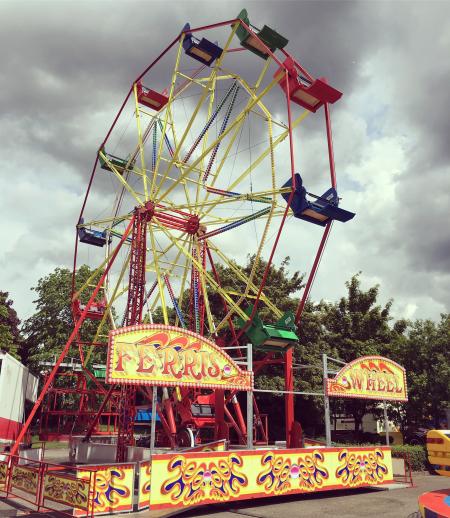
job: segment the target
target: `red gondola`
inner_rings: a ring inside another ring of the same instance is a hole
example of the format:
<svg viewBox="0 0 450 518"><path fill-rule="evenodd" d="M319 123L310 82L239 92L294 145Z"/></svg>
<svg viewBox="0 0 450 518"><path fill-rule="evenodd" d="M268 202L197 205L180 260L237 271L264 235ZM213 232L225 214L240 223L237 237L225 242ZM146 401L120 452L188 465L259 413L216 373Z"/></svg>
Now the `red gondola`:
<svg viewBox="0 0 450 518"><path fill-rule="evenodd" d="M341 98L342 93L327 84L325 78L316 79L312 81L301 75L292 58L288 57L283 63L286 67L288 71L288 78L286 81L285 71L281 66L274 75L274 78L281 74L279 85L287 95L289 85L289 96L292 101L312 112L316 112L324 103L328 103L332 104Z"/></svg>
<svg viewBox="0 0 450 518"><path fill-rule="evenodd" d="M157 111L159 111L166 105L168 101L168 97L160 93L143 86L141 82L136 83L137 89L137 94L139 103Z"/></svg>

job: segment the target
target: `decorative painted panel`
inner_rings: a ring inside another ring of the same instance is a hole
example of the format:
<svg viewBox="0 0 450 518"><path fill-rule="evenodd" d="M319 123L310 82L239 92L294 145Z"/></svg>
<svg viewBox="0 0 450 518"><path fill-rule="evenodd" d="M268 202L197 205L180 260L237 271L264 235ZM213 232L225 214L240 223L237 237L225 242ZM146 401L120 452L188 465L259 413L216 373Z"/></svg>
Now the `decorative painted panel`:
<svg viewBox="0 0 450 518"><path fill-rule="evenodd" d="M154 455L151 479L150 509L187 506L261 497L368 486L392 482L392 465L390 448L384 447L366 447L364 448L323 448L276 450L241 450L233 452L189 452L177 454Z"/></svg>
<svg viewBox="0 0 450 518"><path fill-rule="evenodd" d="M44 498L50 500L71 506L71 507L86 510L89 508L89 480L78 479L49 473L44 474L43 496Z"/></svg>
<svg viewBox="0 0 450 518"><path fill-rule="evenodd" d="M134 473L134 464L128 463L127 464L111 465L87 466L91 469L95 468L97 470L95 474L94 507L94 514L103 514L133 511ZM80 471L78 477L89 481L89 473Z"/></svg>
<svg viewBox="0 0 450 518"><path fill-rule="evenodd" d="M8 467L8 463L6 462L0 462L0 487L5 485L7 480Z"/></svg>
<svg viewBox="0 0 450 518"><path fill-rule="evenodd" d="M150 499L150 493L151 471L151 461L139 462L139 486L138 509L141 510L149 507Z"/></svg>
<svg viewBox="0 0 450 518"><path fill-rule="evenodd" d="M39 485L39 472L37 469L17 466L13 466L11 472L11 487L19 489L36 497Z"/></svg>

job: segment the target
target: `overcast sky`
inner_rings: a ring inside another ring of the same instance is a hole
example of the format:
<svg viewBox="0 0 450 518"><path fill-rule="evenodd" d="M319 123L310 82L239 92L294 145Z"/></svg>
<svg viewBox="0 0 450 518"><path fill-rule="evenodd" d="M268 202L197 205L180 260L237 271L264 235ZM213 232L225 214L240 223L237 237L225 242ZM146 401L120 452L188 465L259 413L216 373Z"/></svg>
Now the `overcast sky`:
<svg viewBox="0 0 450 518"><path fill-rule="evenodd" d="M0 66L0 147L2 170L0 176L1 207L0 290L9 291L21 320L32 314L34 294L29 289L56 267L71 267L76 223L95 154L132 81L177 34L187 20L193 27L234 18L244 5L248 9L252 24L273 26L290 40L288 48L315 76L325 76L345 95L332 109L336 164L343 207L358 213L354 220L346 224L335 223L311 297L336 300L345 293L344 282L361 269L364 288L379 282L382 302L394 298L393 314L397 317L438 319L440 313L449 310L450 278L449 194L450 190L450 2L371 1L351 2L333 1L213 2L49 1L0 1ZM290 254L292 270L306 271L309 267L299 244L279 251L276 260ZM305 137L302 152L306 158L316 154L318 135L314 130Z"/></svg>

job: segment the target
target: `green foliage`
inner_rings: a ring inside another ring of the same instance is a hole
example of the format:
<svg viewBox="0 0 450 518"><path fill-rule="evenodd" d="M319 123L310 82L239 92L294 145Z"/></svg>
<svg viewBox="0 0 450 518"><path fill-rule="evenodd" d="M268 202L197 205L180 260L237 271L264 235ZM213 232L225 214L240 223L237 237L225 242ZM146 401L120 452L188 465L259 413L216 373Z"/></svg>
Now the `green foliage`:
<svg viewBox="0 0 450 518"><path fill-rule="evenodd" d="M398 337L393 343L390 357L406 368L408 391L409 400L403 407L391 409L391 416L404 428L427 424L438 427L440 418L448 407L450 399L450 314L442 314L439 322L433 322L429 320L418 320L410 324L405 336Z"/></svg>
<svg viewBox="0 0 450 518"><path fill-rule="evenodd" d="M305 309L300 328L300 344L297 351L298 358L302 364L319 366L314 370L301 370L302 381L297 383L299 390L308 391L323 391L323 382L321 369L323 353L346 362L365 355L386 354L394 337L398 337L399 331L389 325L391 319L390 314L391 300L383 307L377 304L379 286L374 286L365 291L361 287L360 274L356 274L346 283L347 296L334 303L309 304ZM353 399L344 400L334 399L331 402L333 414L351 414L355 420L355 431L360 431L363 415L374 410L378 403L369 400ZM323 413L323 400L309 397L306 401L307 414L317 420ZM340 365L329 362L329 370L339 369ZM319 413L313 407L320 409Z"/></svg>
<svg viewBox="0 0 450 518"><path fill-rule="evenodd" d="M425 447L420 445L415 446L405 445L392 445L391 448L393 457L402 457L406 454L409 458L411 465L411 469L414 471L424 471L428 469L427 452Z"/></svg>
<svg viewBox="0 0 450 518"><path fill-rule="evenodd" d="M437 421L450 401L450 315L442 315L440 322L423 321L409 322L402 320L393 322L390 313L392 301L382 306L378 303L379 285L362 290L359 273L346 282L347 294L336 302L307 303L298 329L299 343L294 349L294 362L309 368L295 368L294 389L299 391L323 392L322 353L347 362L364 355L380 354L388 357L406 367L409 393L409 402L405 404L390 404L388 408L390 418L402 426L415 426L431 419ZM59 354L73 328L70 304L72 274L68 269L58 269L41 279L33 290L37 294L35 314L25 321L22 329L25 339L21 342L18 327L19 322L6 293L0 292L0 346L15 355L18 347L23 362L37 368L39 361L52 359ZM281 311L295 310L298 303L296 295L303 286L303 275L298 272L290 273L288 256L279 267L272 265L269 270L264 291ZM323 433L323 398L311 396L296 396L296 413L307 433L313 436ZM283 438L284 404L282 395L257 393L256 398L261 411L281 418L269 420L273 438ZM228 291L242 292L246 286L236 273L236 269L240 270L245 278L250 276L256 256L248 256L246 265L216 265L222 287ZM344 401L336 398L331 401L333 414L344 413L354 416L356 430L360 429L362 418L367 411L377 413L377 402L353 399ZM284 390L283 367L274 363L265 367L255 378L256 388L276 390ZM211 310L217 323L226 315L220 295L208 288ZM98 322L87 322L82 326L81 340L92 341ZM80 287L92 272L87 266L81 266L76 275L76 287ZM275 318L262 302L257 309L264 323L273 323ZM259 287L267 263L262 259L256 269L253 283ZM181 306L186 319L189 312L189 294L186 289ZM159 306L153 313L153 322L163 322L162 310ZM173 307L167 307L170 323L177 322ZM266 353L255 351L254 358L256 362ZM83 303L87 302L89 294L87 289L81 298ZM104 359L97 355L96 360Z"/></svg>
<svg viewBox="0 0 450 518"><path fill-rule="evenodd" d="M57 268L44 278L39 279L37 286L31 289L37 293L37 298L34 302L36 306L36 312L24 322L22 329L25 339L21 351L22 361L37 371L39 362L52 360L60 354L73 328L71 305L72 272L68 269L62 268ZM89 341L94 337L98 322L86 321L80 331L80 340ZM82 265L76 273L76 287L80 288L92 273L88 266ZM84 290L81 299L82 303L86 303L90 296L91 290ZM101 275L100 271L91 283L96 283Z"/></svg>
<svg viewBox="0 0 450 518"><path fill-rule="evenodd" d="M19 328L20 320L18 319L16 311L12 308L13 302L9 298L9 293L0 291L0 349L10 354L16 358L19 358L18 350L21 344L21 340Z"/></svg>

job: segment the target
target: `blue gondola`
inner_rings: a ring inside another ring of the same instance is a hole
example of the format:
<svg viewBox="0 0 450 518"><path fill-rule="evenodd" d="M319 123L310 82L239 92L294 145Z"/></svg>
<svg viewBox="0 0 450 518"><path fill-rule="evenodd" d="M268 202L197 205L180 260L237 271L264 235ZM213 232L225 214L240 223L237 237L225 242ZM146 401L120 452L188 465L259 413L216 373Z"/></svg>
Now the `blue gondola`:
<svg viewBox="0 0 450 518"><path fill-rule="evenodd" d="M204 38L200 40L194 37L190 31L190 24L186 23L182 30L185 34L183 42L183 46L185 53L200 62L210 67L212 63L221 56L223 49L217 45Z"/></svg>
<svg viewBox="0 0 450 518"><path fill-rule="evenodd" d="M89 229L84 227L78 226L78 234L80 242L93 245L95 246L102 247L106 244L107 238L106 231L101 232L101 231ZM83 225L85 219L81 218L78 225Z"/></svg>
<svg viewBox="0 0 450 518"><path fill-rule="evenodd" d="M339 201L338 195L336 189L332 188L328 189L322 196L317 196L307 192L303 185L301 176L297 173L295 176L295 181L296 187L290 205L295 217L324 227L330 220L337 220L342 222L346 222L352 219L356 214L338 207ZM287 203L290 196L289 192L281 194ZM292 187L292 177L283 186L283 187ZM307 195L313 197L315 201L310 201L306 199Z"/></svg>

